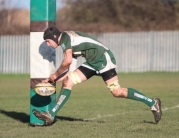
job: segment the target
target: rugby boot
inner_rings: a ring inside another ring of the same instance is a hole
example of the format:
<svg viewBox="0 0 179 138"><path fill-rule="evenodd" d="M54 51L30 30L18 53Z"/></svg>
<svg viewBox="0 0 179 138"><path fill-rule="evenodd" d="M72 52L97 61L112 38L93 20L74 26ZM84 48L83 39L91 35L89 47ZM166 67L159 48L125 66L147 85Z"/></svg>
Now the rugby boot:
<svg viewBox="0 0 179 138"><path fill-rule="evenodd" d="M154 116L155 122L158 123L161 119L162 113L161 106L161 102L159 98L155 98L153 100L156 102L154 104L151 108L151 110Z"/></svg>
<svg viewBox="0 0 179 138"><path fill-rule="evenodd" d="M54 119L49 112L40 111L42 112L35 110L37 109L33 109L32 111L33 113L38 119L43 120L45 124L44 125L48 126L53 124L54 120Z"/></svg>

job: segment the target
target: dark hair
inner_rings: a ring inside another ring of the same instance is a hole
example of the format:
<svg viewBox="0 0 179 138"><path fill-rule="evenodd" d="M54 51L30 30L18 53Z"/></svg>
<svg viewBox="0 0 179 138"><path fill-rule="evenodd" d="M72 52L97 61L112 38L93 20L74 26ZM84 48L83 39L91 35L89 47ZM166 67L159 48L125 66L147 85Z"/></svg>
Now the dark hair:
<svg viewBox="0 0 179 138"><path fill-rule="evenodd" d="M55 43L57 43L58 46L58 39L61 33L56 27L52 26L48 27L44 32L44 35L43 36L44 40L48 39L52 39ZM54 37L55 34L56 37Z"/></svg>

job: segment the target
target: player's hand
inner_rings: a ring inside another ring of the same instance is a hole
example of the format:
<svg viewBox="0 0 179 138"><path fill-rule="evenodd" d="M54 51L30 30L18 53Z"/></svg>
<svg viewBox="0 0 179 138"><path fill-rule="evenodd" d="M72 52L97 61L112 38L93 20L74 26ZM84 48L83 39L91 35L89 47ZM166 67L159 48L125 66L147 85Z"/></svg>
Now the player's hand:
<svg viewBox="0 0 179 138"><path fill-rule="evenodd" d="M51 74L49 78L49 82L53 82L52 83L56 82L56 80L58 76L58 74L56 73L52 74Z"/></svg>
<svg viewBox="0 0 179 138"><path fill-rule="evenodd" d="M48 78L44 80L42 80L43 83L47 83L51 80Z"/></svg>
<svg viewBox="0 0 179 138"><path fill-rule="evenodd" d="M50 75L50 81L55 82L56 78L58 77L57 73L53 73L55 74Z"/></svg>
<svg viewBox="0 0 179 138"><path fill-rule="evenodd" d="M41 81L44 83L46 83L51 82L52 83L56 82L57 77L58 77L57 73L53 73L55 74L51 74L50 77L44 80Z"/></svg>

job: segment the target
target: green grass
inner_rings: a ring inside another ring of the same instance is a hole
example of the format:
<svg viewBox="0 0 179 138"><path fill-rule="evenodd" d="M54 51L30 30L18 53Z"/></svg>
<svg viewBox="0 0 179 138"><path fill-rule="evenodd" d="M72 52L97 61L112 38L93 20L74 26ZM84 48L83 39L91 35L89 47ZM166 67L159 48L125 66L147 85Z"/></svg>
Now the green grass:
<svg viewBox="0 0 179 138"><path fill-rule="evenodd" d="M144 138L175 138L179 136L179 106L179 82L179 73L120 73L119 76L120 85L123 87L130 87L138 90L150 97L161 97L163 113L162 120L157 124L154 123L153 115L147 106L140 102L124 99L114 98L108 90L100 77L94 77L83 83L74 86L73 91L70 98L58 114L56 123L48 127L33 127L29 125L30 89L30 75L0 75L0 137L3 138L66 138L137 138L135 137ZM57 86L57 95L59 94L60 86L60 82Z"/></svg>

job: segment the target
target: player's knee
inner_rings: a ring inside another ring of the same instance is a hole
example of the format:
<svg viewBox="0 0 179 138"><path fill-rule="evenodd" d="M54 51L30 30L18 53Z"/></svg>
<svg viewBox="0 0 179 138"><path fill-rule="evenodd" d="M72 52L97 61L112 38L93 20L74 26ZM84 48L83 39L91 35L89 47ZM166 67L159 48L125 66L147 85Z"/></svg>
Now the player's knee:
<svg viewBox="0 0 179 138"><path fill-rule="evenodd" d="M117 97L115 96L117 96L117 92L120 87L119 82L118 84L118 80L117 80L107 83L107 88L112 92L113 96Z"/></svg>
<svg viewBox="0 0 179 138"><path fill-rule="evenodd" d="M125 97L126 93L125 95L125 92L120 86L118 82L118 80L114 80L116 81L113 81L107 84L107 86L115 98L116 97Z"/></svg>
<svg viewBox="0 0 179 138"><path fill-rule="evenodd" d="M72 88L73 87L73 83L70 82L70 80L69 76L66 76L63 81L63 87L68 88Z"/></svg>
<svg viewBox="0 0 179 138"><path fill-rule="evenodd" d="M70 88L77 84L82 82L80 78L76 72L73 72L69 74L64 80L63 86L66 87Z"/></svg>

